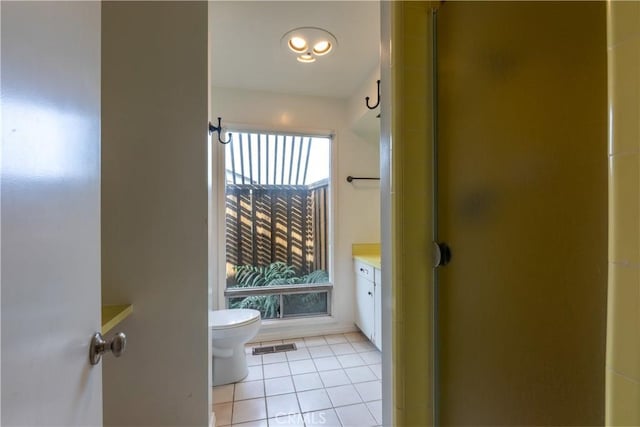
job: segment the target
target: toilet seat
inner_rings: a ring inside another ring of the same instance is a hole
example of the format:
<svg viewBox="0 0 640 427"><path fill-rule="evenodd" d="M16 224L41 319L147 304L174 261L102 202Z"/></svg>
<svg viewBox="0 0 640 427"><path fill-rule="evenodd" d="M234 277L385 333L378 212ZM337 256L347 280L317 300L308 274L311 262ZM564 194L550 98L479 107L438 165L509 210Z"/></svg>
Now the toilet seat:
<svg viewBox="0 0 640 427"><path fill-rule="evenodd" d="M260 321L260 313L258 310L248 309L227 309L225 310L217 310L209 312L209 327L213 330L221 330L235 328L247 325L255 322Z"/></svg>

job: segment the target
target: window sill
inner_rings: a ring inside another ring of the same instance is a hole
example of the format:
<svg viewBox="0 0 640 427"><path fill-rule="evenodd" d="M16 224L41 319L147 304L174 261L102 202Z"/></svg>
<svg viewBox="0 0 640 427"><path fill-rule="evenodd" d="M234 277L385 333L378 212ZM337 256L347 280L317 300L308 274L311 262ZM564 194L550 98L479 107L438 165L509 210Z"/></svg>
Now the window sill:
<svg viewBox="0 0 640 427"><path fill-rule="evenodd" d="M327 291L331 291L333 288L333 283L329 283L325 284L304 284L286 285L274 286L252 287L236 287L226 288L224 292L224 297L238 297L260 295L274 295L283 294L306 293Z"/></svg>

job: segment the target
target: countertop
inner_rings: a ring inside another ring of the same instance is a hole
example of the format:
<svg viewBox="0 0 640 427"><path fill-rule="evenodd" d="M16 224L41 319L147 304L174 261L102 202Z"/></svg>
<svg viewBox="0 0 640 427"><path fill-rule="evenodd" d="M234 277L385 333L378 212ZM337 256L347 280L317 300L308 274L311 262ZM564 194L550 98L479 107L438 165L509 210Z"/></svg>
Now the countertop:
<svg viewBox="0 0 640 427"><path fill-rule="evenodd" d="M352 245L352 255L354 259L363 262L372 266L377 269L381 269L380 244L378 243L359 243Z"/></svg>

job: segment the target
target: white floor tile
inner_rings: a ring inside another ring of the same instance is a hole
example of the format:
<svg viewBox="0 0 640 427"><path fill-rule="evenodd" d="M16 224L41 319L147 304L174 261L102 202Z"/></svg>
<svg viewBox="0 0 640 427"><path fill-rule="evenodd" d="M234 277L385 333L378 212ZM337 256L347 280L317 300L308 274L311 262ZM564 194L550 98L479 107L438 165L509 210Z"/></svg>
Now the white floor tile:
<svg viewBox="0 0 640 427"><path fill-rule="evenodd" d="M334 409L327 409L323 410L306 413L303 415L306 427L316 426L331 427L341 427L341 424Z"/></svg>
<svg viewBox="0 0 640 427"><path fill-rule="evenodd" d="M270 418L279 418L287 415L300 413L297 397L295 393L288 394L272 396L267 397L267 413Z"/></svg>
<svg viewBox="0 0 640 427"><path fill-rule="evenodd" d="M314 372L315 373L309 373L297 375L293 375L293 382L295 386L295 390L298 392L316 389L323 388L324 386L322 382L319 374Z"/></svg>
<svg viewBox="0 0 640 427"><path fill-rule="evenodd" d="M213 400L218 426L265 427L291 426L358 427L381 425L381 353L359 332L247 344L245 348L250 373L242 382L213 388ZM282 343L296 343L297 350L293 351L253 356L250 349L255 346L277 345Z"/></svg>
<svg viewBox="0 0 640 427"><path fill-rule="evenodd" d="M356 352L353 346L349 343L344 343L340 344L334 344L330 345L331 348L334 353L334 354L339 355L349 354L356 353Z"/></svg>
<svg viewBox="0 0 640 427"><path fill-rule="evenodd" d="M243 422L259 420L267 418L266 413L265 398L260 398L258 399L245 400L234 402L233 407L233 412L232 421L234 424Z"/></svg>
<svg viewBox="0 0 640 427"><path fill-rule="evenodd" d="M237 383L235 388L234 401L244 400L257 398L264 397L264 383L262 379L257 381L245 382Z"/></svg>
<svg viewBox="0 0 640 427"><path fill-rule="evenodd" d="M276 363L265 365L263 365L264 371L264 379L286 376L292 375L289 368L289 364L286 362L281 363Z"/></svg>
<svg viewBox="0 0 640 427"><path fill-rule="evenodd" d="M355 342L351 343L354 348L357 352L364 352L377 351L377 348L369 341L363 341L361 342Z"/></svg>
<svg viewBox="0 0 640 427"><path fill-rule="evenodd" d="M353 332L349 333L346 333L345 336L349 342L354 343L354 342L358 342L367 341L367 338L360 332Z"/></svg>
<svg viewBox="0 0 640 427"><path fill-rule="evenodd" d="M298 400L300 405L300 408L303 413L308 412L332 408L332 403L324 389L316 389L318 390L313 390L301 392L297 393Z"/></svg>
<svg viewBox="0 0 640 427"><path fill-rule="evenodd" d="M373 365L369 365L369 367L374 373L378 379L382 379L381 366L381 364L377 364Z"/></svg>
<svg viewBox="0 0 640 427"><path fill-rule="evenodd" d="M334 407L344 406L362 402L362 400L353 385L349 384L350 385L346 385L335 387L331 387L326 389L329 396Z"/></svg>
<svg viewBox="0 0 640 427"><path fill-rule="evenodd" d="M324 336L325 339L328 344L334 344L345 343L347 342L347 338L342 334L337 334L333 335L328 335Z"/></svg>
<svg viewBox="0 0 640 427"><path fill-rule="evenodd" d="M326 345L327 343L323 336L317 336L315 337L305 337L304 340L307 347L310 347L322 345Z"/></svg>
<svg viewBox="0 0 640 427"><path fill-rule="evenodd" d="M316 358L334 356L334 354L330 347L327 345L320 345L322 346L309 347L308 350L311 356L311 357Z"/></svg>
<svg viewBox="0 0 640 427"><path fill-rule="evenodd" d="M317 371L315 365L311 359L306 359L308 360L303 360L293 361L289 363L290 370L293 375L308 373Z"/></svg>
<svg viewBox="0 0 640 427"><path fill-rule="evenodd" d="M340 369L341 370L337 370L320 372L320 376L323 383L325 387L331 387L341 385L350 384L350 381L344 370Z"/></svg>
<svg viewBox="0 0 640 427"><path fill-rule="evenodd" d="M244 382L254 381L258 380L263 379L263 369L262 365L258 366L249 366L248 369L248 375L241 381Z"/></svg>
<svg viewBox="0 0 640 427"><path fill-rule="evenodd" d="M265 419L262 420L254 421L249 422L233 424L233 427L268 427L268 421Z"/></svg>
<svg viewBox="0 0 640 427"><path fill-rule="evenodd" d="M359 366L361 367L346 368L345 371L352 383L358 383L372 381L377 380L377 378L373 372L366 366Z"/></svg>
<svg viewBox="0 0 640 427"><path fill-rule="evenodd" d="M363 401L367 402L372 401L381 400L382 398L381 383L380 379L375 381L365 382L359 383L354 385L361 397Z"/></svg>
<svg viewBox="0 0 640 427"><path fill-rule="evenodd" d="M224 385L213 387L213 391L212 400L214 404L218 404L222 403L233 402L234 384L228 384Z"/></svg>
<svg viewBox="0 0 640 427"><path fill-rule="evenodd" d="M286 352L279 352L277 353L271 353L262 355L263 363L264 364L278 363L285 362L287 361L287 357L285 353Z"/></svg>
<svg viewBox="0 0 640 427"><path fill-rule="evenodd" d="M366 404L369 410L375 419L378 424L381 425L382 423L382 402L383 401L379 400L378 401L368 402Z"/></svg>
<svg viewBox="0 0 640 427"><path fill-rule="evenodd" d="M257 366L262 364L262 357L261 355L257 355L247 354L246 358L248 366Z"/></svg>
<svg viewBox="0 0 640 427"><path fill-rule="evenodd" d="M337 356L337 358L342 368L346 368L366 365L365 361L357 354L349 354Z"/></svg>
<svg viewBox="0 0 640 427"><path fill-rule="evenodd" d="M291 414L287 415L284 415L268 419L269 427L279 427L283 426L290 427L304 427L304 419L302 414Z"/></svg>
<svg viewBox="0 0 640 427"><path fill-rule="evenodd" d="M229 402L228 403L214 404L213 407L213 412L215 413L216 421L216 426L225 426L231 424L231 420L233 403Z"/></svg>
<svg viewBox="0 0 640 427"><path fill-rule="evenodd" d="M375 364L380 364L382 360L381 353L378 351L374 351L370 352L363 352L359 354L362 358L368 365Z"/></svg>
<svg viewBox="0 0 640 427"><path fill-rule="evenodd" d="M344 427L364 427L377 425L376 420L373 418L365 404L357 404L359 405L343 406L345 407L336 408L336 412L341 422Z"/></svg>
<svg viewBox="0 0 640 427"><path fill-rule="evenodd" d="M289 375L285 377L281 377L269 379L265 380L265 391L267 396L282 394L293 393L295 391L292 379Z"/></svg>
<svg viewBox="0 0 640 427"><path fill-rule="evenodd" d="M317 358L313 360L315 364L318 371L323 371L339 369L342 367L338 360L335 356L330 356L332 357Z"/></svg>
<svg viewBox="0 0 640 427"><path fill-rule="evenodd" d="M301 348L301 349L294 351L290 351L286 352L286 356L289 361L300 360L308 359L312 357L311 356L309 352L306 348Z"/></svg>

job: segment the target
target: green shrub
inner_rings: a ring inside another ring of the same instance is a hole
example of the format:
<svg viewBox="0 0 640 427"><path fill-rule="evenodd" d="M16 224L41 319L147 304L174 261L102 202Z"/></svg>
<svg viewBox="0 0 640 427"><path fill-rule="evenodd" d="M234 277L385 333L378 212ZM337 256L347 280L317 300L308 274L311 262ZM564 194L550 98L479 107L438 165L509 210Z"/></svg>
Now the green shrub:
<svg viewBox="0 0 640 427"><path fill-rule="evenodd" d="M293 267L283 262L275 262L265 266L241 265L235 266L235 276L231 282L237 287L257 287L300 284L311 284L328 283L329 279L327 272L323 270L317 270L305 275L299 276ZM241 298L230 298L230 308L247 308L259 310L263 318L278 318L280 312L279 295L257 295ZM325 300L318 293L296 295L296 301L309 307L309 312L320 312Z"/></svg>

